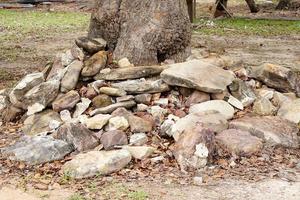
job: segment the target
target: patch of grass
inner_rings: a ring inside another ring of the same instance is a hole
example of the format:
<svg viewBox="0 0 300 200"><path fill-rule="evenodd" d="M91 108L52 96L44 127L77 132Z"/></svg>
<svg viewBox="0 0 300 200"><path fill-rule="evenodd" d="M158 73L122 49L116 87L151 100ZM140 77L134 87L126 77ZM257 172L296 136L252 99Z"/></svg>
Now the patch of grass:
<svg viewBox="0 0 300 200"><path fill-rule="evenodd" d="M31 46L35 45L28 45L32 47L26 47L27 45L21 47L19 44L33 43L35 42L42 43L52 38L61 37L62 34L69 33L86 31L88 27L90 14L78 12L51 12L39 11L3 10L0 9L0 60L10 61L14 61L18 59L26 58L26 60L33 58L36 58L37 50Z"/></svg>
<svg viewBox="0 0 300 200"><path fill-rule="evenodd" d="M74 194L67 199L68 200L88 200L86 198L79 194Z"/></svg>
<svg viewBox="0 0 300 200"><path fill-rule="evenodd" d="M194 30L198 33L206 35L246 35L269 36L283 36L300 35L300 20L298 21L262 19L255 19L233 18L227 18L225 19L208 20L202 19L198 19L195 23L200 25L198 30Z"/></svg>
<svg viewBox="0 0 300 200"><path fill-rule="evenodd" d="M131 200L146 200L148 198L148 194L144 191L140 190L136 191L130 192L128 194L128 198Z"/></svg>

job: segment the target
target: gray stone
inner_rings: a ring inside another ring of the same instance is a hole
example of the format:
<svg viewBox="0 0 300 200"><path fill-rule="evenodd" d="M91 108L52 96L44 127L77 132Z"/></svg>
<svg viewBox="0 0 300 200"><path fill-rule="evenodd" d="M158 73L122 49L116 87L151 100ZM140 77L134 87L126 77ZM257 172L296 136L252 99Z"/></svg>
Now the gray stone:
<svg viewBox="0 0 300 200"><path fill-rule="evenodd" d="M189 113L196 113L210 111L215 111L219 112L227 118L225 119L229 119L233 118L234 114L234 109L230 104L225 101L221 100L212 100L210 101L209 101L198 104L193 105L189 110Z"/></svg>
<svg viewBox="0 0 300 200"><path fill-rule="evenodd" d="M34 135L46 133L53 131L49 125L50 125L51 121L54 121L61 122L60 116L58 113L51 110L45 110L43 112L29 116L24 122L22 129L23 132L28 135Z"/></svg>
<svg viewBox="0 0 300 200"><path fill-rule="evenodd" d="M101 91L99 92L110 96L114 96L121 97L126 95L126 91L123 90L119 88L105 87L101 87L99 91Z"/></svg>
<svg viewBox="0 0 300 200"><path fill-rule="evenodd" d="M144 133L136 133L130 136L130 145L137 146L141 146L147 143L148 142L148 138L146 134Z"/></svg>
<svg viewBox="0 0 300 200"><path fill-rule="evenodd" d="M299 131L297 124L294 123L277 116L249 117L245 117L241 118L231 121L229 125L230 128L243 130L248 131L253 135L263 139L266 144L273 146L282 146L287 147L298 148L299 146L298 136L297 135Z"/></svg>
<svg viewBox="0 0 300 200"><path fill-rule="evenodd" d="M81 61L76 60L70 64L67 68L67 70L63 77L61 81L61 91L64 92L66 92L75 89L78 81L79 79L80 74L83 67L83 62Z"/></svg>
<svg viewBox="0 0 300 200"><path fill-rule="evenodd" d="M122 148L125 149L129 151L133 158L140 160L143 160L149 157L154 153L155 149L155 148L148 146L126 146Z"/></svg>
<svg viewBox="0 0 300 200"><path fill-rule="evenodd" d="M80 100L80 96L77 91L73 90L72 90L67 93L63 95L59 98L58 98L52 103L52 107L54 111L59 112L66 109L69 110L71 110Z"/></svg>
<svg viewBox="0 0 300 200"><path fill-rule="evenodd" d="M115 81L120 80L135 79L147 77L157 75L161 73L165 68L164 66L139 66L139 67L119 68L115 69L111 69L108 71L104 71L102 74L101 72L94 77L95 80L104 80Z"/></svg>
<svg viewBox="0 0 300 200"><path fill-rule="evenodd" d="M139 79L135 80L132 80L124 81L116 83L112 83L112 87L120 88L121 89L125 90L128 94L132 94L155 93L165 92L170 90L169 86L160 79L156 80L151 79L145 80L147 79Z"/></svg>
<svg viewBox="0 0 300 200"><path fill-rule="evenodd" d="M251 135L248 131L245 131L233 129L229 129L221 132L222 133L217 134L216 139L217 144L221 146L224 149L229 152L233 155L249 156L260 151L263 147L263 145L262 140L256 137Z"/></svg>
<svg viewBox="0 0 300 200"><path fill-rule="evenodd" d="M84 77L90 77L94 76L100 72L103 68L105 68L107 61L107 57L108 53L105 51L99 51L99 52L95 54L84 62L84 66L81 72L81 75Z"/></svg>
<svg viewBox="0 0 300 200"><path fill-rule="evenodd" d="M200 60L192 60L187 62L170 65L170 67L164 70L161 74L162 79L168 84L171 85L179 86L196 89L204 92L213 93L219 93L225 90L228 85L235 79L232 73L210 63Z"/></svg>
<svg viewBox="0 0 300 200"><path fill-rule="evenodd" d="M88 87L92 87L97 93L100 93L99 89L107 84L106 83L104 80L97 80L93 82L88 84Z"/></svg>
<svg viewBox="0 0 300 200"><path fill-rule="evenodd" d="M76 45L81 48L85 51L91 54L97 53L97 52L105 50L107 43L104 39L100 38L92 38L84 37L80 37L75 40Z"/></svg>
<svg viewBox="0 0 300 200"><path fill-rule="evenodd" d="M147 104L145 105L150 105L152 97L152 95L150 94L140 94L135 96L135 101L138 103Z"/></svg>
<svg viewBox="0 0 300 200"><path fill-rule="evenodd" d="M172 128L175 124L180 118L176 116L172 115L169 115L167 119L164 121L160 127L160 135L163 136L172 136Z"/></svg>
<svg viewBox="0 0 300 200"><path fill-rule="evenodd" d="M229 104L236 108L240 110L243 110L244 108L243 103L241 102L237 99L231 95L230 95L227 101Z"/></svg>
<svg viewBox="0 0 300 200"><path fill-rule="evenodd" d="M76 44L72 46L71 50L72 56L76 59L81 60L79 61L83 61L85 56L83 50L80 48L79 48Z"/></svg>
<svg viewBox="0 0 300 200"><path fill-rule="evenodd" d="M88 129L83 125L79 123L78 124L72 123L67 123L63 125L57 130L55 138L58 139L62 140L73 146L75 150L79 151L80 152L92 149L99 145L99 142L93 132Z"/></svg>
<svg viewBox="0 0 300 200"><path fill-rule="evenodd" d="M22 103L24 95L30 90L34 87L44 82L44 74L42 73L32 73L34 74L29 74L25 76L22 80L18 82L16 86L14 87L10 93L9 98L11 103L16 106L21 108L24 107Z"/></svg>
<svg viewBox="0 0 300 200"><path fill-rule="evenodd" d="M130 109L129 108L135 107L134 106L136 105L135 101L124 101L126 102L121 102L117 103L101 108L96 109L91 112L90 113L91 116L98 114L107 114L111 113L118 108L122 107Z"/></svg>
<svg viewBox="0 0 300 200"><path fill-rule="evenodd" d="M185 106L189 107L195 104L201 103L207 101L211 100L210 99L210 95L204 92L199 91L195 90L188 98L185 102Z"/></svg>
<svg viewBox="0 0 300 200"><path fill-rule="evenodd" d="M61 59L61 55L57 54L53 63L50 71L47 76L46 81L50 80L55 79L57 80L58 76L60 79L60 75L63 71L64 73L65 66L63 66Z"/></svg>
<svg viewBox="0 0 300 200"><path fill-rule="evenodd" d="M186 129L176 142L172 150L173 154L182 170L196 170L205 167L208 162L211 158L214 152L215 146L215 139L214 132L209 129L205 128L200 125L193 128Z"/></svg>
<svg viewBox="0 0 300 200"><path fill-rule="evenodd" d="M91 100L90 100L87 98L81 98L81 102L76 104L76 108L73 114L73 117L76 118L83 114L89 107L90 103L91 105Z"/></svg>
<svg viewBox="0 0 300 200"><path fill-rule="evenodd" d="M298 124L300 121L300 99L295 99L297 100L293 100L286 102L282 103L282 104L277 113L277 115L281 117L290 121Z"/></svg>
<svg viewBox="0 0 300 200"><path fill-rule="evenodd" d="M44 82L34 87L25 94L23 102L26 107L31 106L37 103L43 105L44 107L45 108L53 102L57 96L59 92L59 90L60 82L56 80L49 80L51 81Z"/></svg>
<svg viewBox="0 0 300 200"><path fill-rule="evenodd" d="M111 97L107 96L109 95L103 94L101 94L99 95L94 98L93 97L92 104L93 102L93 107L98 108L100 108L108 106L112 104L113 103Z"/></svg>
<svg viewBox="0 0 300 200"><path fill-rule="evenodd" d="M71 64L75 59L73 55L72 54L71 50L67 50L66 52L61 54L61 61L63 66L67 66Z"/></svg>
<svg viewBox="0 0 300 200"><path fill-rule="evenodd" d="M265 98L269 100L271 100L274 96L274 90L269 88L261 88L259 89L258 89L255 91L258 97L261 98Z"/></svg>
<svg viewBox="0 0 300 200"><path fill-rule="evenodd" d="M94 131L94 129L99 130L103 128L108 122L111 117L111 115L98 114L94 116L85 120L85 124L89 129L93 129Z"/></svg>
<svg viewBox="0 0 300 200"><path fill-rule="evenodd" d="M70 122L72 119L71 114L69 110L62 110L60 113L60 117L63 122Z"/></svg>
<svg viewBox="0 0 300 200"><path fill-rule="evenodd" d="M218 112L214 111L208 111L210 112L202 113L198 113L190 114L180 119L172 126L170 131L169 132L169 136L173 137L175 141L178 141L180 137L183 133L186 130L190 128L192 129L196 127L198 123L199 124L203 125L202 126L211 130L214 132L219 133L228 128L228 123L225 116Z"/></svg>
<svg viewBox="0 0 300 200"><path fill-rule="evenodd" d="M296 99L297 98L295 94L293 93L282 93L275 91L274 94L272 101L272 103L276 106L280 106L284 103L287 103L291 101Z"/></svg>
<svg viewBox="0 0 300 200"><path fill-rule="evenodd" d="M261 81L271 88L274 88L281 92L295 92L298 97L300 92L299 81L300 75L299 70L292 69L286 68L281 66L268 63L267 63L257 67L250 68L250 76Z"/></svg>
<svg viewBox="0 0 300 200"><path fill-rule="evenodd" d="M144 104L137 104L137 110L136 108L137 112L144 112L148 110L149 106L148 106Z"/></svg>
<svg viewBox="0 0 300 200"><path fill-rule="evenodd" d="M169 101L168 98L161 98L155 101L154 102L155 105L158 105L164 107L168 106Z"/></svg>
<svg viewBox="0 0 300 200"><path fill-rule="evenodd" d="M131 155L128 151L123 149L124 150L102 151L91 151L87 153L79 154L70 161L66 163L63 167L63 172L76 179L85 178L91 177L97 175L107 175L120 170L124 168L132 159Z"/></svg>
<svg viewBox="0 0 300 200"><path fill-rule="evenodd" d="M7 96L1 95L0 96L0 113L2 113L2 111L5 111L3 110L9 106L9 98Z"/></svg>
<svg viewBox="0 0 300 200"><path fill-rule="evenodd" d="M17 142L14 145L1 149L1 154L8 156L9 159L14 160L25 162L31 165L35 165L53 161L63 159L65 156L73 151L73 147L67 143L63 141L54 139L50 136L37 136L31 137L27 136L22 138Z"/></svg>
<svg viewBox="0 0 300 200"><path fill-rule="evenodd" d="M115 146L120 146L129 144L128 143L127 134L120 130L113 130L111 131L110 131L103 133L100 140L105 150L110 150L115 148Z"/></svg>
<svg viewBox="0 0 300 200"><path fill-rule="evenodd" d="M265 98L261 98L257 99L254 103L253 108L253 112L259 115L263 115L261 116L267 115L271 115L275 114L276 110L277 110L275 106L273 106L273 105L270 100L269 100Z"/></svg>
<svg viewBox="0 0 300 200"><path fill-rule="evenodd" d="M253 90L243 81L239 79L235 79L231 85L229 87L231 94L240 101L241 101L244 107L250 106L255 100L256 99L256 95L255 95Z"/></svg>

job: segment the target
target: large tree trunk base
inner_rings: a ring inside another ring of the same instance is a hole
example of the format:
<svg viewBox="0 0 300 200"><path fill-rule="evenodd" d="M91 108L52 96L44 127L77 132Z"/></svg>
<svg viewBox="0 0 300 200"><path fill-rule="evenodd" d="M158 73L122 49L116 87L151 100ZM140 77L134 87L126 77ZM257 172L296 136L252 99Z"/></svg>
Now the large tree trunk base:
<svg viewBox="0 0 300 200"><path fill-rule="evenodd" d="M156 64L165 60L174 58L178 62L185 60L189 55L189 48L191 37L191 29L186 0L96 0L95 10L92 15L89 33L89 37L101 37L107 41L109 49L113 51L114 59L118 60L127 57L134 65L143 65Z"/></svg>

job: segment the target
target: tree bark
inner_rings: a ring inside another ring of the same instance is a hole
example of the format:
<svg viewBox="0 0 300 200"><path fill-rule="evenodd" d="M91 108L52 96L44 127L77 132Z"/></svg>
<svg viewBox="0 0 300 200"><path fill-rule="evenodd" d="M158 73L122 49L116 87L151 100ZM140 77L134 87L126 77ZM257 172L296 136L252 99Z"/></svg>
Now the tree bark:
<svg viewBox="0 0 300 200"><path fill-rule="evenodd" d="M226 16L224 17L228 16L227 11L226 13L227 4L228 0L216 0L216 4L215 2L216 5L217 3L216 8L214 15L215 18L222 16Z"/></svg>
<svg viewBox="0 0 300 200"><path fill-rule="evenodd" d="M246 2L252 14L253 13L257 13L259 10L258 6L256 5L255 0L246 0Z"/></svg>
<svg viewBox="0 0 300 200"><path fill-rule="evenodd" d="M109 49L113 51L114 59L118 60L127 57L134 65L145 65L156 64L167 59L173 59L178 62L186 59L190 52L191 28L186 0L96 0L95 7L91 19L89 33L89 37L101 37L107 41Z"/></svg>
<svg viewBox="0 0 300 200"><path fill-rule="evenodd" d="M278 10L282 10L289 7L289 6L291 2L291 0L280 0L276 8Z"/></svg>

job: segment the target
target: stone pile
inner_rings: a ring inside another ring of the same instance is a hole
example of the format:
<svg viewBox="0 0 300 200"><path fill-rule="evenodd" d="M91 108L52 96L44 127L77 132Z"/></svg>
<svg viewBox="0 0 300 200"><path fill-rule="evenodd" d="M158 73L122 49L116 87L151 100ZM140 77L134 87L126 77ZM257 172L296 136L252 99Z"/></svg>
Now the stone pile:
<svg viewBox="0 0 300 200"><path fill-rule="evenodd" d="M169 147L182 170L193 170L205 167L213 158L214 153L218 148L228 151L233 155L246 156L259 152L264 146L282 146L288 148L299 148L299 133L298 124L300 120L300 101L297 97L300 93L300 72L283 67L270 64L246 68L229 65L225 66L221 58L209 58L195 59L191 57L184 63L175 63L169 60L158 66L133 66L127 58L114 62L111 56L106 50L106 42L102 39L91 39L84 37L76 40L72 48L59 56L41 72L28 74L12 88L0 91L0 111L3 123L19 121L24 124L22 130L23 136L14 145L1 149L1 153L10 159L26 162L30 164L39 164L62 159L72 152L72 159L63 166L63 172L75 178L85 178L100 174L108 174L122 169L133 159L137 160L150 159L156 162L164 159L162 151L153 144L150 136L154 133L171 141Z"/></svg>

